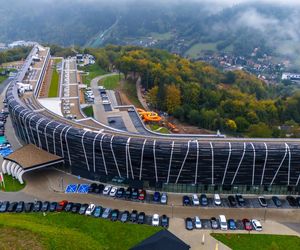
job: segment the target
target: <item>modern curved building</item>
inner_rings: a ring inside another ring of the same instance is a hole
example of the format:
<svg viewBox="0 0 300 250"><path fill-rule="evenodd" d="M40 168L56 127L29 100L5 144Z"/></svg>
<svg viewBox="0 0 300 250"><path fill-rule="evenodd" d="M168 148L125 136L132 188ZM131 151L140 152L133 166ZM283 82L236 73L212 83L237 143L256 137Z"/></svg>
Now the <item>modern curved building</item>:
<svg viewBox="0 0 300 250"><path fill-rule="evenodd" d="M42 58L43 64L33 91L29 96L19 96L16 81L22 81L32 62L32 58L39 50L37 45L28 57L16 80L7 89L6 97L15 132L18 138L25 144L32 144L52 154L62 157L66 166L72 174L81 176L92 180L109 181L115 176L123 177L129 182L138 182L147 187L154 187L170 191L193 192L209 191L248 192L283 192L299 193L300 169L300 139L233 139L214 136L178 135L143 134L126 132L111 128L95 121L84 124L75 120L69 120L59 116L42 106L37 98L48 66L50 54L48 49Z"/></svg>

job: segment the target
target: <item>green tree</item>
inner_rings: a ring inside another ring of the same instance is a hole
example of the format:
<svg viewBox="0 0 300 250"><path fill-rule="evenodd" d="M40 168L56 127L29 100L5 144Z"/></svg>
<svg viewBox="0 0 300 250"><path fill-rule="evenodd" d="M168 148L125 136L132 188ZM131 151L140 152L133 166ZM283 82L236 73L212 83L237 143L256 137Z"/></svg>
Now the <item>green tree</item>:
<svg viewBox="0 0 300 250"><path fill-rule="evenodd" d="M272 130L267 124L260 122L260 123L252 125L249 128L247 134L249 137L258 138L268 138L272 137Z"/></svg>
<svg viewBox="0 0 300 250"><path fill-rule="evenodd" d="M176 110L177 107L181 105L181 94L179 88L178 88L173 84L166 87L166 105L167 111L168 113L173 114L174 110Z"/></svg>

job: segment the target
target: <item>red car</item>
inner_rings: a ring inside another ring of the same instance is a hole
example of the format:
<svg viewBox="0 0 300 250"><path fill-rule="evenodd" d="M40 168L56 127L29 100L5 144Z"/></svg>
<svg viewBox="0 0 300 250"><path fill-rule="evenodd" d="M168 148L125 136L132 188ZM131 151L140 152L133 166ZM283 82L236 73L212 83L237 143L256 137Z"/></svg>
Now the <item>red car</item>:
<svg viewBox="0 0 300 250"><path fill-rule="evenodd" d="M142 201L145 200L146 195L146 191L142 189L141 190L140 188L139 193L138 199Z"/></svg>
<svg viewBox="0 0 300 250"><path fill-rule="evenodd" d="M246 218L242 220L244 227L245 230L250 231L253 229L251 222L247 219Z"/></svg>
<svg viewBox="0 0 300 250"><path fill-rule="evenodd" d="M66 206L68 203L68 201L67 200L63 200L59 202L57 206L56 211L59 212L63 211Z"/></svg>

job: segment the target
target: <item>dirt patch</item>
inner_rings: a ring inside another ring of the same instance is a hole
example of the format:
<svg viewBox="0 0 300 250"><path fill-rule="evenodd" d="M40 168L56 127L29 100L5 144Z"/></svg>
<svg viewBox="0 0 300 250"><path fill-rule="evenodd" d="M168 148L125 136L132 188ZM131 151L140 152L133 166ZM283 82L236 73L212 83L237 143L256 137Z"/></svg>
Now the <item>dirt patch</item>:
<svg viewBox="0 0 300 250"><path fill-rule="evenodd" d="M183 123L180 122L176 119L172 117L168 118L168 120L169 122L176 126L176 127L179 131L179 133L186 134L215 134L215 132L206 129L198 128L198 127Z"/></svg>
<svg viewBox="0 0 300 250"><path fill-rule="evenodd" d="M46 248L41 242L42 240L40 236L29 231L15 228L7 227L0 227L0 249L9 250L28 250L26 249L35 250L39 250L46 249Z"/></svg>

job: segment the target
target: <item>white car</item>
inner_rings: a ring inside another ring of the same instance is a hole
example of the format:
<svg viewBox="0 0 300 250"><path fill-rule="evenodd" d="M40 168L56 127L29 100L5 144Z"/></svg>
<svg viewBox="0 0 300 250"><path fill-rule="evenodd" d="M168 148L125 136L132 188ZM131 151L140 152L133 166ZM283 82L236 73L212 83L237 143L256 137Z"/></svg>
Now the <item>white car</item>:
<svg viewBox="0 0 300 250"><path fill-rule="evenodd" d="M152 218L152 226L159 226L160 220L159 219L159 215L158 214L154 214Z"/></svg>
<svg viewBox="0 0 300 250"><path fill-rule="evenodd" d="M226 217L223 215L219 215L220 226L221 230L227 230L228 228Z"/></svg>
<svg viewBox="0 0 300 250"><path fill-rule="evenodd" d="M202 228L202 224L200 218L197 216L195 216L194 220L194 224L196 229L201 229Z"/></svg>
<svg viewBox="0 0 300 250"><path fill-rule="evenodd" d="M219 194L214 194L214 201L215 205L220 206L221 204L221 199Z"/></svg>
<svg viewBox="0 0 300 250"><path fill-rule="evenodd" d="M260 222L261 221L259 221L256 219L252 219L251 222L253 226L253 228L257 231L262 231L262 226Z"/></svg>
<svg viewBox="0 0 300 250"><path fill-rule="evenodd" d="M166 193L162 193L161 195L160 202L163 204L167 204L168 197Z"/></svg>
<svg viewBox="0 0 300 250"><path fill-rule="evenodd" d="M117 192L117 187L112 187L110 191L109 196L114 197L115 197L115 196Z"/></svg>
<svg viewBox="0 0 300 250"><path fill-rule="evenodd" d="M113 186L108 185L106 186L105 187L103 191L104 196L105 195L108 195L112 187Z"/></svg>
<svg viewBox="0 0 300 250"><path fill-rule="evenodd" d="M199 206L200 204L199 198L198 198L197 194L193 194L192 197L192 201L194 206Z"/></svg>
<svg viewBox="0 0 300 250"><path fill-rule="evenodd" d="M90 204L85 213L85 215L92 215L93 212L96 206L94 205L96 204Z"/></svg>

